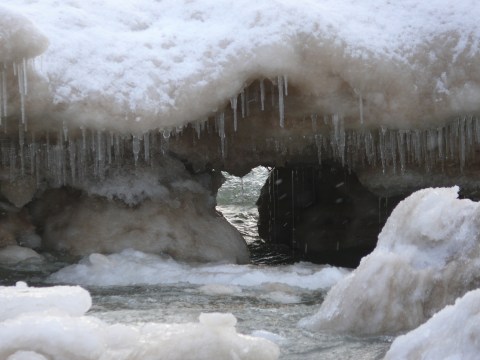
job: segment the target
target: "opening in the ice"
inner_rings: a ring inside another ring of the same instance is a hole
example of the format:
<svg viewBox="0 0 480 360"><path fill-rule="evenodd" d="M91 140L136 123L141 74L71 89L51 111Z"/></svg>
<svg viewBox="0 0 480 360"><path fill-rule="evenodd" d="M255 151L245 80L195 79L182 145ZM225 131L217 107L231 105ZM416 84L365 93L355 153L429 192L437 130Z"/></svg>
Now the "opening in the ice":
<svg viewBox="0 0 480 360"><path fill-rule="evenodd" d="M371 191L360 181L355 173L334 162L325 162L321 165L299 164L276 167L271 170L257 202L259 214L258 227L260 237L271 246L278 248L286 248L294 261L303 261L347 267L356 267L362 258L375 248L378 235L389 215L402 196L392 196L387 199Z"/></svg>
<svg viewBox="0 0 480 360"><path fill-rule="evenodd" d="M222 173L226 180L218 191L217 198L217 210L221 212L226 219L241 233L248 245L252 262L257 264L264 263L270 264L291 262L292 259L289 252L286 248L279 247L274 244L268 243L259 236L258 229L258 210L256 204L259 198L261 190L268 178L271 169L261 166L252 169L246 176L238 177L222 171Z"/></svg>

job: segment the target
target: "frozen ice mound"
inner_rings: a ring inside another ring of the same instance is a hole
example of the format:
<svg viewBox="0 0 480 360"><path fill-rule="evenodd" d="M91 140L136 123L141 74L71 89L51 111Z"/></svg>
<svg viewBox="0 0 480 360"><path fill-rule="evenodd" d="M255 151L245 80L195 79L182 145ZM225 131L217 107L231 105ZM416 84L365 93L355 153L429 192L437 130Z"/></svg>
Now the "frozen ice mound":
<svg viewBox="0 0 480 360"><path fill-rule="evenodd" d="M477 359L480 352L480 290L474 290L466 294L461 298L457 299L454 305L447 306L436 314L424 324L406 334L395 339L390 349L386 355L385 360L416 359L430 360L445 359L452 359L473 360Z"/></svg>
<svg viewBox="0 0 480 360"><path fill-rule="evenodd" d="M250 287L268 285L271 292L283 292L282 284L288 287L296 287L311 290L328 289L348 274L347 270L333 267L301 263L285 266L269 267L212 263L206 264L189 264L175 261L169 257L145 253L129 249L119 253L110 255L92 254L84 258L80 263L68 266L51 275L48 280L52 283L64 283L100 286L144 284L170 284L185 283L197 285L206 285L200 289L211 293L218 292L238 293L242 291L238 287Z"/></svg>
<svg viewBox="0 0 480 360"><path fill-rule="evenodd" d="M379 236L377 247L371 254L363 258L358 268L332 288L316 314L301 321L299 325L315 330L356 333L361 335L396 333L414 328L424 322L435 313L468 291L477 288L479 283L480 257L480 204L466 199L458 200L458 187L451 188L433 188L417 191L399 204L392 213Z"/></svg>
<svg viewBox="0 0 480 360"><path fill-rule="evenodd" d="M78 286L57 286L45 288L40 288L28 287L24 282L18 282L16 286L12 287L0 286L0 321L4 321L18 317L20 315L30 313L39 313L53 311L61 312L70 316L80 316L85 314L91 307L91 298L89 292Z"/></svg>
<svg viewBox="0 0 480 360"><path fill-rule="evenodd" d="M91 298L87 291L78 287L55 287L38 289L28 287L24 284L19 284L15 287L2 287L0 290L2 318L0 324L0 358L12 360L40 360L44 359L63 360L90 360L177 359L277 359L279 355L279 347L264 338L240 335L235 330L236 319L233 315L216 313L201 314L198 323L172 324L147 323L139 326L130 326L119 324L109 325L94 317L83 316L84 312L91 306ZM65 309L65 304L69 304L70 308Z"/></svg>
<svg viewBox="0 0 480 360"><path fill-rule="evenodd" d="M441 122L459 112L468 113L478 110L480 95L479 63L478 59L480 26L475 20L480 14L480 8L470 1L439 0L434 3L412 0L400 2L380 1L257 1L253 6L249 0L212 2L197 0L186 3L144 0L131 3L84 1L57 2L53 0L4 0L1 4L18 14L15 26L27 26L23 16L35 21L35 25L48 37L50 45L42 56L42 65L34 70L49 87L29 94L30 102L47 104L41 110L43 121L38 126L49 126L59 113L70 125L139 133L156 128L174 127L203 118L228 105L253 80L266 78L285 85L285 96L289 84L299 89L311 112L326 114L338 113L345 118L354 118L370 125L392 125L404 127L430 120ZM19 42L14 41L13 51L20 62L34 55L21 51ZM7 28L10 11L0 11L0 32ZM33 34L26 38L30 42L37 36Z"/></svg>

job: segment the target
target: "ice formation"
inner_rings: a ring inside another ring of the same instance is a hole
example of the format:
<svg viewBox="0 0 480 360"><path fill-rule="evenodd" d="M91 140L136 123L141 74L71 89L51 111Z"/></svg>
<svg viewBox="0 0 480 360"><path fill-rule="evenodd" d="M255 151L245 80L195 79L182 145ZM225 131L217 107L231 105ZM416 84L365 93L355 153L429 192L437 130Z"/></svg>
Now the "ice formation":
<svg viewBox="0 0 480 360"><path fill-rule="evenodd" d="M18 282L16 286L8 287L4 286L0 287L0 302L1 306L0 321L4 322L10 319L14 319L21 315L32 313L39 313L52 311L71 316L82 316L88 311L92 304L90 295L86 290L78 286L56 286L48 288L41 288L29 287L26 283Z"/></svg>
<svg viewBox="0 0 480 360"><path fill-rule="evenodd" d="M83 191L70 191L59 189L45 192L40 199L31 205L32 219L44 229L42 237L43 247L47 249L66 252L72 255L84 256L93 252L114 253L129 248L157 254L167 254L178 260L187 261L215 261L235 263L248 263L249 255L245 242L239 233L222 217L215 212L215 200L210 191L210 177L190 176L181 163L172 159L164 158L161 166L137 167L135 171L120 171L103 182L86 182L79 186Z"/></svg>
<svg viewBox="0 0 480 360"><path fill-rule="evenodd" d="M170 284L185 283L209 286L200 288L204 291L214 292L219 291L235 293L239 291L238 287L248 287L269 286L270 292L282 292L282 287L273 286L277 284L282 284L288 287L293 287L311 290L327 290L346 275L348 271L340 268L302 263L287 266L267 267L244 265L218 264L191 265L175 261L167 257L130 250L125 250L120 253L108 255L92 254L84 259L78 264L68 266L51 275L48 280L53 283L65 283L102 286L144 284Z"/></svg>
<svg viewBox="0 0 480 360"><path fill-rule="evenodd" d="M237 333L235 328L236 320L233 315L215 313L201 314L198 323L176 324L149 323L130 326L119 324L108 324L94 317L84 316L91 304L91 298L87 291L78 287L29 288L25 284L14 287L0 289L3 316L0 322L0 358L5 359L51 359L56 360L111 359L122 360L167 358L172 359L184 359L188 358L203 359L277 359L279 355L279 347L264 338L241 335Z"/></svg>
<svg viewBox="0 0 480 360"><path fill-rule="evenodd" d="M134 131L183 125L192 120L192 113L201 118L222 107L232 97L241 94L246 84L257 78L268 77L278 84L279 121L283 122L281 101L292 94L286 86L294 85L308 96L314 95L317 103L310 105L316 110L361 118L366 123L380 123L398 126L425 120L443 120L456 113L476 111L479 97L478 62L478 43L479 25L473 20L480 9L473 0L454 3L445 0L432 4L411 0L407 2L370 1L366 2L324 0L320 2L259 1L253 7L248 1L211 3L199 0L180 4L174 1L124 3L120 6L114 2L75 1L61 4L52 1L5 0L3 6L32 20L49 40L50 45L43 55L43 65L36 70L49 85L49 91L31 96L52 98L54 103L44 109L45 114L68 114L71 125ZM27 39L43 50L42 43L34 32ZM22 53L18 46L13 48L24 58L31 58L39 53ZM11 20L14 24L25 23L23 17ZM17 40L6 37L7 45L17 44ZM2 11L2 18L11 17L10 12ZM3 22L3 27L12 26Z"/></svg>
<svg viewBox="0 0 480 360"><path fill-rule="evenodd" d="M223 169L244 174L259 164L279 165L287 163L335 161L355 171L377 169L394 177L412 169L423 172L472 171L470 165L479 166L474 153L480 143L480 81L478 5L472 0L454 2L443 0L431 4L416 0L400 2L343 0L257 1L253 6L249 0L212 2L197 0L181 3L172 0L123 2L32 0L3 0L0 10L0 197L21 208L48 189L66 187L83 190L92 198L98 195L109 200L98 206L118 215L118 222L130 216L134 207L152 220L166 221L166 217L155 218L149 198L163 196L164 184L153 190L156 177L143 169L157 166L168 155L183 161L191 174ZM96 203L88 198L86 206L66 209L63 219L52 219L45 241L65 250L80 241L67 239L93 219L84 216ZM103 242L105 237L119 235L99 225L89 238L90 243ZM202 226L194 224L188 232L205 231L218 220L211 217ZM110 248L105 240L105 248L91 248L87 251L121 251L120 246ZM113 199L129 204L129 212L118 208ZM188 206L186 214L208 213ZM78 220L78 227L67 229L64 225ZM144 177L141 187L130 179ZM128 182L133 191L122 192ZM110 217L97 217L107 225ZM160 250L172 247L169 240ZM161 237L173 239L166 231ZM70 244L57 243L61 237ZM153 235L147 232L147 245ZM86 250L72 248L75 254ZM185 236L179 229L174 235Z"/></svg>
<svg viewBox="0 0 480 360"><path fill-rule="evenodd" d="M330 291L316 314L301 321L301 325L310 329L353 333L365 335L375 334L396 333L417 327L445 306L454 302L456 298L477 287L479 282L479 269L480 203L458 199L458 187L427 189L416 192L399 204L388 219L379 237L377 246L373 253L362 259L360 266L344 279L336 284Z"/></svg>
<svg viewBox="0 0 480 360"><path fill-rule="evenodd" d="M472 360L477 359L480 349L480 343L479 339L480 329L480 321L479 317L480 309L480 290L475 290L466 294L461 298L457 299L454 305L448 306L434 315L432 318L422 325L406 334L395 339L390 349L386 355L384 360L417 359L431 360L442 359L453 359Z"/></svg>

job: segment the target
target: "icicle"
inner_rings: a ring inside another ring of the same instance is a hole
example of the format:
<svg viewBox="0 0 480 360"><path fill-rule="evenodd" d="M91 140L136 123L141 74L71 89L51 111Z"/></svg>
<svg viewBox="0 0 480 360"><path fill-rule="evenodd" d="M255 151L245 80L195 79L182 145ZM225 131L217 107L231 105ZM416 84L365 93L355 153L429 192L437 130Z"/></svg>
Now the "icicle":
<svg viewBox="0 0 480 360"><path fill-rule="evenodd" d="M11 147L9 151L9 163L10 177L10 181L13 182L15 180L16 176L16 152L14 147Z"/></svg>
<svg viewBox="0 0 480 360"><path fill-rule="evenodd" d="M459 131L460 129L459 136L459 144L460 150L459 154L460 160L460 169L463 173L464 165L465 167L466 147L465 124L465 118L461 118L459 122Z"/></svg>
<svg viewBox="0 0 480 360"><path fill-rule="evenodd" d="M321 134L317 134L313 137L315 138L315 142L317 149L317 153L319 165L323 164L322 163L322 136Z"/></svg>
<svg viewBox="0 0 480 360"><path fill-rule="evenodd" d="M401 173L404 174L405 172L405 132L400 130L398 133L398 141L397 141L399 153L400 163Z"/></svg>
<svg viewBox="0 0 480 360"><path fill-rule="evenodd" d="M114 154L116 163L119 164L121 159L121 153L122 155L120 140L120 135L116 134L114 137Z"/></svg>
<svg viewBox="0 0 480 360"><path fill-rule="evenodd" d="M265 86L264 79L261 79L260 82L260 94L261 106L261 110L264 111L265 109Z"/></svg>
<svg viewBox="0 0 480 360"><path fill-rule="evenodd" d="M150 161L150 133L148 132L146 132L143 137L144 141L144 153L145 163L147 163L147 165Z"/></svg>
<svg viewBox="0 0 480 360"><path fill-rule="evenodd" d="M46 166L49 171L51 168L50 151L50 137L49 130L47 130L46 133Z"/></svg>
<svg viewBox="0 0 480 360"><path fill-rule="evenodd" d="M104 178L105 174L105 144L103 132L99 129L97 132L97 174L100 178Z"/></svg>
<svg viewBox="0 0 480 360"><path fill-rule="evenodd" d="M3 109L3 116L6 118L8 114L7 111L7 97L6 74L6 64L3 64L2 73L2 94L3 94L2 98L3 104L2 103Z"/></svg>
<svg viewBox="0 0 480 360"><path fill-rule="evenodd" d="M476 118L475 119L474 123L475 129L475 142L476 144L480 144L480 119Z"/></svg>
<svg viewBox="0 0 480 360"><path fill-rule="evenodd" d="M396 174L397 163L396 162L396 139L396 135L395 131L390 131L390 144L391 154L393 166L393 173Z"/></svg>
<svg viewBox="0 0 480 360"><path fill-rule="evenodd" d="M75 142L71 137L68 141L69 160L71 177L72 184L76 184L76 149Z"/></svg>
<svg viewBox="0 0 480 360"><path fill-rule="evenodd" d="M33 132L31 132L31 142L29 146L30 150L30 172L32 175L35 174L35 166L36 150L35 133Z"/></svg>
<svg viewBox="0 0 480 360"><path fill-rule="evenodd" d="M16 71L18 80L18 86L20 97L21 117L21 124L24 125L25 129L26 129L25 107L25 92L24 85L25 83L23 69L24 68L19 65L14 64L15 68L19 67Z"/></svg>
<svg viewBox="0 0 480 360"><path fill-rule="evenodd" d="M23 81L23 92L26 97L28 90L27 67L27 63L26 58L23 58L22 61L23 69L22 73Z"/></svg>
<svg viewBox="0 0 480 360"><path fill-rule="evenodd" d="M333 138L335 146L337 153L340 157L342 162L342 166L346 165L345 164L345 132L343 118L341 118L338 114L334 114L332 117L332 121L334 126L334 138Z"/></svg>
<svg viewBox="0 0 480 360"><path fill-rule="evenodd" d="M359 92L359 106L360 120L360 124L364 125L363 108L363 101L362 94L363 93Z"/></svg>
<svg viewBox="0 0 480 360"><path fill-rule="evenodd" d="M233 112L234 126L234 130L236 133L237 129L237 96L230 98L231 107Z"/></svg>
<svg viewBox="0 0 480 360"><path fill-rule="evenodd" d="M67 128L66 123L67 122L63 121L63 132L65 141L68 141L68 126Z"/></svg>
<svg viewBox="0 0 480 360"><path fill-rule="evenodd" d="M382 166L382 172L385 173L386 167L386 156L385 137L386 129L382 127L379 133L379 140L380 154Z"/></svg>
<svg viewBox="0 0 480 360"><path fill-rule="evenodd" d="M283 76L284 84L285 96L288 96L288 76L286 75Z"/></svg>
<svg viewBox="0 0 480 360"><path fill-rule="evenodd" d="M242 118L245 118L246 114L246 98L245 89L246 88L242 89L240 96L241 96L241 110Z"/></svg>
<svg viewBox="0 0 480 360"><path fill-rule="evenodd" d="M25 137L24 126L20 125L19 126L19 151L20 155L21 171L21 175L24 176L25 174L25 160L24 153Z"/></svg>
<svg viewBox="0 0 480 360"><path fill-rule="evenodd" d="M222 159L226 158L225 157L225 129L224 118L224 114L222 111L221 113L217 115L218 127L218 132L220 137L221 143L221 151Z"/></svg>
<svg viewBox="0 0 480 360"><path fill-rule="evenodd" d="M200 121L196 121L194 125L198 140L199 138L200 140L201 132L201 125Z"/></svg>
<svg viewBox="0 0 480 360"><path fill-rule="evenodd" d="M114 143L114 135L112 131L110 131L109 134L109 136L107 136L107 150L108 164L111 165L112 163L112 147Z"/></svg>
<svg viewBox="0 0 480 360"><path fill-rule="evenodd" d="M134 135L132 135L132 147L134 158L135 166L137 166L138 158L139 158L140 146L140 141L138 137Z"/></svg>
<svg viewBox="0 0 480 360"><path fill-rule="evenodd" d="M279 111L280 127L284 128L285 123L284 104L284 80L283 76L278 76L278 92L279 100L278 107Z"/></svg>
<svg viewBox="0 0 480 360"><path fill-rule="evenodd" d="M317 130L317 115L316 113L312 113L310 117L311 117L312 127L312 129L315 133Z"/></svg>

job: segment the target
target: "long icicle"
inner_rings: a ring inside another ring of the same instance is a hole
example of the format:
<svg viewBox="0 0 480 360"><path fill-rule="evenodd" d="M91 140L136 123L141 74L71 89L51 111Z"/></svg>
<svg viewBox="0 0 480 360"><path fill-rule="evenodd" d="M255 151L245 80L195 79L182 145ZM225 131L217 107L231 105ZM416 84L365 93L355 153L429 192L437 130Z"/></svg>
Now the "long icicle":
<svg viewBox="0 0 480 360"><path fill-rule="evenodd" d="M277 81L278 79L278 91L279 101L278 105L279 113L280 127L284 128L285 124L284 103L284 77L282 76L278 76Z"/></svg>

